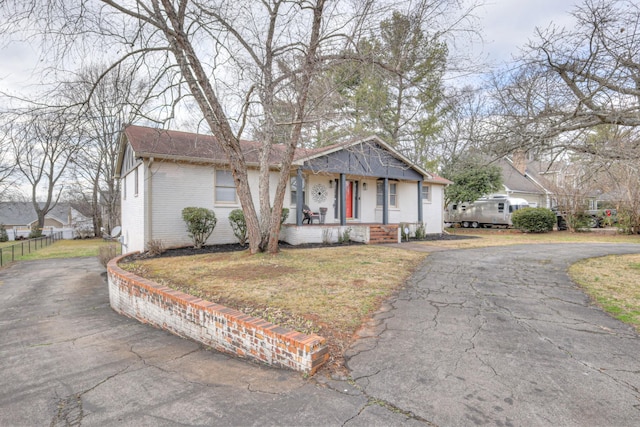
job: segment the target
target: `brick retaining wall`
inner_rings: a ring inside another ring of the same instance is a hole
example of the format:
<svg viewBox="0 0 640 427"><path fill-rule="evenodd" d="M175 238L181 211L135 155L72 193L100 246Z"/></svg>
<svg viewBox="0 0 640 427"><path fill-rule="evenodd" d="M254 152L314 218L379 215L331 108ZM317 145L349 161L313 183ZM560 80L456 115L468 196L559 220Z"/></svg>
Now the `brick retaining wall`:
<svg viewBox="0 0 640 427"><path fill-rule="evenodd" d="M158 284L154 282L137 276L120 268L117 263L130 254L115 258L109 262L107 268L110 303L115 311L183 337L193 339L217 350L244 358L250 358L277 367L284 367L307 373L313 374L329 357L326 341L323 337L303 334L245 314L239 311L216 304Z"/></svg>

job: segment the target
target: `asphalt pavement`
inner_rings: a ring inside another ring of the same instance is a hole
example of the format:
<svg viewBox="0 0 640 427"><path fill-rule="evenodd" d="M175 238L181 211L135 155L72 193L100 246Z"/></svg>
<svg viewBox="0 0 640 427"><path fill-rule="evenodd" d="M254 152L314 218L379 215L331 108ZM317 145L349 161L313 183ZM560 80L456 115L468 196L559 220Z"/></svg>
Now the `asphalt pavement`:
<svg viewBox="0 0 640 427"><path fill-rule="evenodd" d="M334 380L321 373L311 378L285 370L275 369L233 358L112 312L103 269L94 258L21 262L0 271L0 426L75 426L326 425L365 426L376 425L619 426L640 425L640 340L637 332L600 311L567 277L567 266L578 259L616 253L640 253L640 245L564 244L456 250L431 253L406 286L373 319L347 354L351 379Z"/></svg>

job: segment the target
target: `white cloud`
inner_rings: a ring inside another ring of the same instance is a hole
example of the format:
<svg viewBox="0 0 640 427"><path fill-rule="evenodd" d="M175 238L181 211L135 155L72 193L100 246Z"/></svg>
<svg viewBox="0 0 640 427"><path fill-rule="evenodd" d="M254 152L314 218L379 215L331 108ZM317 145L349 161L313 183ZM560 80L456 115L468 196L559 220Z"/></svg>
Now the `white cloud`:
<svg viewBox="0 0 640 427"><path fill-rule="evenodd" d="M39 65L38 53L33 49L29 43L15 41L2 49L2 61L0 61L0 90L14 94L20 91L27 90L28 86L34 83L35 77L33 70Z"/></svg>
<svg viewBox="0 0 640 427"><path fill-rule="evenodd" d="M490 0L481 12L482 24L485 36L485 43L484 50L489 56L489 60L496 63L502 63L510 61L512 56L518 53L518 49L523 46L534 36L535 28L546 28L552 23L561 27L573 25L570 13L579 2L572 0Z"/></svg>

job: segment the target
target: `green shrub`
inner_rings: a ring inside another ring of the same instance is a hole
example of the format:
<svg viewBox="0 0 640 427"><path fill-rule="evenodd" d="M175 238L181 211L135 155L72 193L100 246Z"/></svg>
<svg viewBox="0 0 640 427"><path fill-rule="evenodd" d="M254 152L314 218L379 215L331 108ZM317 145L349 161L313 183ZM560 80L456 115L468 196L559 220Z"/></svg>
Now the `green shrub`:
<svg viewBox="0 0 640 427"><path fill-rule="evenodd" d="M616 226L621 233L628 234L640 234L640 213L635 209L624 206L617 210L617 222Z"/></svg>
<svg viewBox="0 0 640 427"><path fill-rule="evenodd" d="M342 244L346 244L350 242L351 238L350 239L351 231L352 231L351 227L349 227L345 229L338 235L338 243Z"/></svg>
<svg viewBox="0 0 640 427"><path fill-rule="evenodd" d="M518 210L512 214L511 219L514 227L524 232L531 233L543 233L552 231L556 221L556 214L549 209L540 207L541 208L529 208L531 207Z"/></svg>
<svg viewBox="0 0 640 427"><path fill-rule="evenodd" d="M0 223L0 242L7 242L9 239L8 234L5 228L5 225Z"/></svg>
<svg viewBox="0 0 640 427"><path fill-rule="evenodd" d="M205 208L191 207L187 207L182 210L182 217L186 224L189 237L191 237L194 243L194 248L200 249L212 233L216 225L217 221L214 211Z"/></svg>
<svg viewBox="0 0 640 427"><path fill-rule="evenodd" d="M415 233L415 238L418 240L424 240L426 237L426 228L424 223L420 223L417 227Z"/></svg>
<svg viewBox="0 0 640 427"><path fill-rule="evenodd" d="M233 232L235 236L238 240L241 245L245 245L247 240L247 228L245 219L243 211L240 209L233 209L230 213L228 218Z"/></svg>
<svg viewBox="0 0 640 427"><path fill-rule="evenodd" d="M28 237L29 239L33 239L42 237L43 236L42 229L39 228L37 223L31 227L31 231Z"/></svg>
<svg viewBox="0 0 640 427"><path fill-rule="evenodd" d="M281 214L281 222L279 223L283 224L286 220L288 217L289 213L289 209L287 208L283 208Z"/></svg>

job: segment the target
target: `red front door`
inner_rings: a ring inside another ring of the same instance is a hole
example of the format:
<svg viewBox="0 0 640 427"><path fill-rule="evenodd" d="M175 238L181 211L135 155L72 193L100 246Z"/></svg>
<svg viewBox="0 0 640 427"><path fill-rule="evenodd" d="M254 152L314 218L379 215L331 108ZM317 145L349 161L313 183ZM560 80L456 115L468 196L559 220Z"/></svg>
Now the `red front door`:
<svg viewBox="0 0 640 427"><path fill-rule="evenodd" d="M346 192L345 196L346 202L346 217L349 218L353 218L353 182L351 181L347 181L346 184Z"/></svg>

